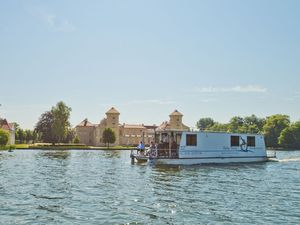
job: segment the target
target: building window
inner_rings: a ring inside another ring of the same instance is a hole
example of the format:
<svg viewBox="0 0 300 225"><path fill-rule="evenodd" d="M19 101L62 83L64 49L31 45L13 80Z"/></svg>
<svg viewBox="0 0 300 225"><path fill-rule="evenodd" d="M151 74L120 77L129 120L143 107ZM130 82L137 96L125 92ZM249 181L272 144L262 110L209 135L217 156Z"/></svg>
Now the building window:
<svg viewBox="0 0 300 225"><path fill-rule="evenodd" d="M255 140L255 136L248 136L247 139L247 145L250 147L255 147L256 145Z"/></svg>
<svg viewBox="0 0 300 225"><path fill-rule="evenodd" d="M231 147L235 147L239 146L239 142L240 138L239 136L231 136Z"/></svg>
<svg viewBox="0 0 300 225"><path fill-rule="evenodd" d="M186 145L189 146L197 146L197 135L195 134L187 134L186 137Z"/></svg>

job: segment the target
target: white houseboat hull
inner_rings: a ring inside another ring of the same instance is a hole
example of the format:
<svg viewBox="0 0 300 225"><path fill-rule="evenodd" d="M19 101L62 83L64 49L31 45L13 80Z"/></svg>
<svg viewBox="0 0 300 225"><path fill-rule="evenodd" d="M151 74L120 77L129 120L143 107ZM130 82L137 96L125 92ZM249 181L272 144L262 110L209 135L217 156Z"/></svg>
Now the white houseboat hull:
<svg viewBox="0 0 300 225"><path fill-rule="evenodd" d="M234 158L196 158L176 159L149 159L149 162L154 164L157 165L190 165L209 164L217 164L236 163L249 163L260 162L264 162L268 161L268 157L238 157Z"/></svg>

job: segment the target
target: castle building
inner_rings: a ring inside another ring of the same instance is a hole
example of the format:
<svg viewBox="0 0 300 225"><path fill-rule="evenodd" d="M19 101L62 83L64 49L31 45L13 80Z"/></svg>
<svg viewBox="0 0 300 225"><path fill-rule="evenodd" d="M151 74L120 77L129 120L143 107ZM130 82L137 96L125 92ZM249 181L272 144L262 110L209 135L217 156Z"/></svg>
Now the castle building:
<svg viewBox="0 0 300 225"><path fill-rule="evenodd" d="M107 128L111 128L114 132L116 137L116 141L114 145L129 146L137 146L141 140L146 144L144 145L149 145L151 141L156 141L157 138L156 133L157 129L162 134L167 131L174 130L178 131L182 131L189 130L187 126L182 123L182 119L183 115L176 110L170 115L170 120L164 122L159 126L154 125L134 124L125 124L127 123L120 124L119 119L121 114L113 107L108 111L106 113L106 118L102 119L99 124L93 124L86 119L84 120L75 127L75 131L80 141L80 143L92 146L105 146L102 140L103 131ZM159 137L163 137L161 135Z"/></svg>

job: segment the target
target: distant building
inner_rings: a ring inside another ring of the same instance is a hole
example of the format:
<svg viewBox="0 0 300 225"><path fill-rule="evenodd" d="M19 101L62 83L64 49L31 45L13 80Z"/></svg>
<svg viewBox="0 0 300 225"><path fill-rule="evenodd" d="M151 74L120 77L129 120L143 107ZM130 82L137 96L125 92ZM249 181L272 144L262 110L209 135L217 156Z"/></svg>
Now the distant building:
<svg viewBox="0 0 300 225"><path fill-rule="evenodd" d="M7 144L14 145L15 143L15 127L14 123L7 123L9 122L5 119L1 119L0 117L0 129L2 129L8 132L9 134L9 143Z"/></svg>
<svg viewBox="0 0 300 225"><path fill-rule="evenodd" d="M107 128L111 128L115 132L116 136L116 140L115 145L130 146L137 146L141 140L146 144L144 145L149 145L151 141L155 141L156 137L156 129L162 130L175 129L178 131L182 130L190 130L187 126L182 123L182 119L183 115L176 110L170 115L170 121L163 122L158 128L156 125L132 124L125 124L127 123L120 124L119 121L120 113L113 107L108 111L106 113L106 118L102 119L99 124L93 124L86 119L84 120L75 127L76 134L79 138L80 142L87 145L98 146L103 146L106 144L102 142L102 137L103 131Z"/></svg>

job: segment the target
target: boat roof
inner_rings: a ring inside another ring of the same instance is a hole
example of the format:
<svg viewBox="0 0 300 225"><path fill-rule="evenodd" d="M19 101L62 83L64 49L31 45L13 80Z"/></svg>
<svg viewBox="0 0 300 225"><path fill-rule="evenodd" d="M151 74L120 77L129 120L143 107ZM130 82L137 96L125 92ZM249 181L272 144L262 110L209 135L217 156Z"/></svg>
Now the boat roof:
<svg viewBox="0 0 300 225"><path fill-rule="evenodd" d="M183 133L192 133L199 134L197 133L212 134L223 134L238 135L252 135L263 136L263 134L257 133L237 133L231 132L219 131L221 132L217 131L183 131Z"/></svg>

